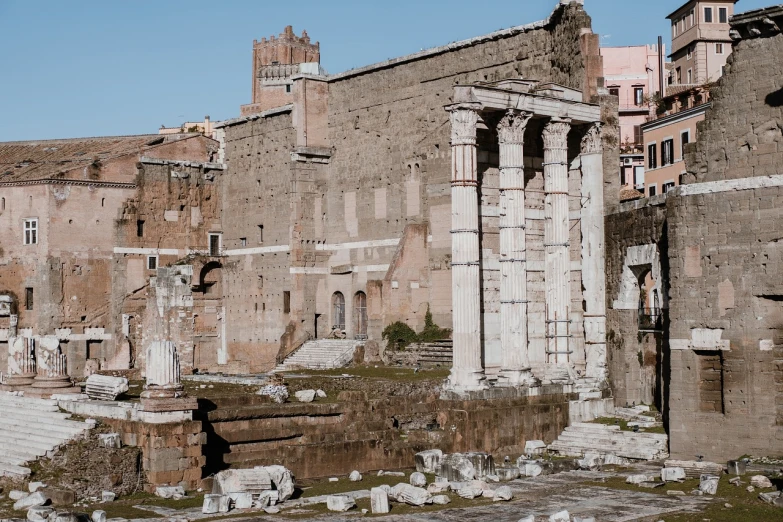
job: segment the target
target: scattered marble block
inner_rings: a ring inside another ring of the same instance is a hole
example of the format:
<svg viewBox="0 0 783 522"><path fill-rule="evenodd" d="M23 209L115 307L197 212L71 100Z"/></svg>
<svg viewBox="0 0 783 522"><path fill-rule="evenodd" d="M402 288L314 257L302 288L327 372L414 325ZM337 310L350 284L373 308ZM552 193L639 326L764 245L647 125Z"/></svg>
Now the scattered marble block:
<svg viewBox="0 0 783 522"><path fill-rule="evenodd" d="M462 498L468 499L472 499L483 496L484 491L481 487L471 485L467 485L456 492Z"/></svg>
<svg viewBox="0 0 783 522"><path fill-rule="evenodd" d="M327 497L327 507L329 511L344 512L349 510L356 506L355 505L354 499L346 495L331 495Z"/></svg>
<svg viewBox="0 0 783 522"><path fill-rule="evenodd" d="M763 492L759 494L758 498L766 503L774 505L777 499L781 497L781 492L777 491L772 492Z"/></svg>
<svg viewBox="0 0 783 522"><path fill-rule="evenodd" d="M253 497L251 493L247 492L240 492L236 493L233 493L228 496L232 499L235 509L250 509L253 504Z"/></svg>
<svg viewBox="0 0 783 522"><path fill-rule="evenodd" d="M38 491L17 500L13 506L13 509L17 511L23 511L35 506L42 506L48 503L50 499L42 491Z"/></svg>
<svg viewBox="0 0 783 522"><path fill-rule="evenodd" d="M536 522L535 520L535 516L533 515L529 515L519 519L519 521L517 522Z"/></svg>
<svg viewBox="0 0 783 522"><path fill-rule="evenodd" d="M727 471L729 475L736 475L738 476L746 474L746 462L739 460L731 460L727 462Z"/></svg>
<svg viewBox="0 0 783 522"><path fill-rule="evenodd" d="M99 442L100 446L105 448L118 449L122 448L121 438L119 433L110 433L106 434L98 434Z"/></svg>
<svg viewBox="0 0 783 522"><path fill-rule="evenodd" d="M434 449L430 450L426 450L415 454L414 458L416 471L423 473L436 473L440 465L441 460L443 457L443 452L438 449Z"/></svg>
<svg viewBox="0 0 783 522"><path fill-rule="evenodd" d="M417 487L425 487L427 484L427 480L424 474L420 472L415 472L411 474L409 481L411 485Z"/></svg>
<svg viewBox="0 0 783 522"><path fill-rule="evenodd" d="M769 478L763 475L756 475L750 478L750 484L755 487L764 489L765 488L772 488L773 486Z"/></svg>
<svg viewBox="0 0 783 522"><path fill-rule="evenodd" d="M381 488L373 487L370 492L370 496L371 512L374 514L384 514L390 512L389 501L387 492Z"/></svg>
<svg viewBox="0 0 783 522"><path fill-rule="evenodd" d="M549 518L549 522L570 522L570 515L567 510L563 510L550 516Z"/></svg>
<svg viewBox="0 0 783 522"><path fill-rule="evenodd" d="M392 497L398 502L416 506L421 506L431 501L431 496L426 489L420 487L416 487L409 484L401 483L395 486L392 490Z"/></svg>
<svg viewBox="0 0 783 522"><path fill-rule="evenodd" d="M525 454L530 456L535 455L543 455L546 451L547 445L541 440L531 440L525 442Z"/></svg>
<svg viewBox="0 0 783 522"><path fill-rule="evenodd" d="M700 480L699 490L706 494L715 495L718 487L719 477L715 475L711 475L705 474L706 475L701 475Z"/></svg>
<svg viewBox="0 0 783 522"><path fill-rule="evenodd" d="M255 495L258 495L265 491L272 489L272 479L269 472L265 468L244 469L234 469L224 470L218 473L214 477L213 488L212 493L219 494L227 494L233 492L249 492Z"/></svg>
<svg viewBox="0 0 783 522"><path fill-rule="evenodd" d="M574 516L573 518L573 522L596 522L595 518L593 517L588 517Z"/></svg>
<svg viewBox="0 0 783 522"><path fill-rule="evenodd" d="M683 496L687 494L683 491L679 490L668 490L667 493L667 495L672 496Z"/></svg>
<svg viewBox="0 0 783 522"><path fill-rule="evenodd" d="M218 513L229 513L230 509L231 498L227 495L221 495L218 501Z"/></svg>
<svg viewBox="0 0 783 522"><path fill-rule="evenodd" d="M269 491L265 491L259 495L258 502L262 504L261 508L262 507L269 506L273 506L277 504L280 499L279 491L275 490L271 490Z"/></svg>
<svg viewBox="0 0 783 522"><path fill-rule="evenodd" d="M174 499L183 498L185 494L184 488L180 486L160 486L155 489L155 495L162 498L167 499Z"/></svg>
<svg viewBox="0 0 783 522"><path fill-rule="evenodd" d="M320 389L317 389L316 392L316 396L320 398L327 398L327 394L324 390Z"/></svg>
<svg viewBox="0 0 783 522"><path fill-rule="evenodd" d="M18 490L11 490L8 495L10 499L15 501L23 498L29 495L28 494L28 493Z"/></svg>
<svg viewBox="0 0 783 522"><path fill-rule="evenodd" d="M462 454L451 454L443 457L438 470L438 475L443 477L450 481L466 481L473 480L476 476L476 471L474 465L467 457Z"/></svg>
<svg viewBox="0 0 783 522"><path fill-rule="evenodd" d="M641 474L636 474L627 476L626 483L638 485L644 482L650 481L650 479L647 475Z"/></svg>
<svg viewBox="0 0 783 522"><path fill-rule="evenodd" d="M351 472L349 476L349 480L353 482L358 482L362 480L362 476L360 472L359 472L355 470Z"/></svg>
<svg viewBox="0 0 783 522"><path fill-rule="evenodd" d="M437 480L427 486L427 491L431 494L436 494L445 492L449 490L449 482L443 480L439 480L435 479Z"/></svg>
<svg viewBox="0 0 783 522"><path fill-rule="evenodd" d="M101 496L101 502L112 502L115 500L116 496L117 495L113 492L109 491L102 491Z"/></svg>
<svg viewBox="0 0 783 522"><path fill-rule="evenodd" d="M80 522L77 514L70 512L57 512L51 515L48 522Z"/></svg>
<svg viewBox="0 0 783 522"><path fill-rule="evenodd" d="M280 513L280 508L276 506L270 506L263 509L267 514L275 514Z"/></svg>
<svg viewBox="0 0 783 522"><path fill-rule="evenodd" d="M46 487L45 483L38 481L40 482L30 482L28 485L28 489L30 493L34 493L40 489Z"/></svg>
<svg viewBox="0 0 783 522"><path fill-rule="evenodd" d="M54 509L50 507L46 506L32 506L27 511L27 520L30 522L47 522L49 517L53 515Z"/></svg>
<svg viewBox="0 0 783 522"><path fill-rule="evenodd" d="M668 468L661 468L661 480L664 482L680 482L686 480L686 474L684 469L680 467L672 467Z"/></svg>
<svg viewBox="0 0 783 522"><path fill-rule="evenodd" d="M295 396L299 402L309 403L313 401L316 395L316 390L302 390L295 392Z"/></svg>
<svg viewBox="0 0 783 522"><path fill-rule="evenodd" d="M511 481L517 479L520 475L520 471L519 467L510 467L496 467L496 475L500 482L506 482Z"/></svg>
<svg viewBox="0 0 783 522"><path fill-rule="evenodd" d="M85 392L89 398L95 400L112 401L116 400L118 396L128 391L128 379L123 377L116 377L94 374L89 376L86 382Z"/></svg>
<svg viewBox="0 0 783 522"><path fill-rule="evenodd" d="M91 518L92 522L106 522L107 519L106 512L102 510L97 510L92 513L92 514Z"/></svg>
<svg viewBox="0 0 783 522"><path fill-rule="evenodd" d="M295 482L293 473L282 465L273 465L262 467L269 475L278 493L278 499L281 503L287 500L293 495L295 487Z"/></svg>
<svg viewBox="0 0 783 522"><path fill-rule="evenodd" d="M577 462L580 468L586 470L597 470L603 465L603 461L600 455L596 452L587 452L581 460L580 458Z"/></svg>
<svg viewBox="0 0 783 522"><path fill-rule="evenodd" d="M494 491L493 501L510 501L513 497L513 493L510 487L506 486L500 486Z"/></svg>

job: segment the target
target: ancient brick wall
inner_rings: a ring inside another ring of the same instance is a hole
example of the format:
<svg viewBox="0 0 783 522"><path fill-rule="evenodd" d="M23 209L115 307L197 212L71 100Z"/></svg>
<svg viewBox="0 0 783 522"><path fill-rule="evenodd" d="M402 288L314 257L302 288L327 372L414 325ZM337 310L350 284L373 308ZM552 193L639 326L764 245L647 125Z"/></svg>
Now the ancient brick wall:
<svg viewBox="0 0 783 522"><path fill-rule="evenodd" d="M783 33L766 38L744 39L734 44L732 53L728 60L724 75L712 92L712 109L707 113L705 121L698 126L698 141L689 147L685 157L690 180L697 182L774 175L783 173L783 96Z"/></svg>
<svg viewBox="0 0 783 522"><path fill-rule="evenodd" d="M720 461L746 454L775 455L783 452L783 389L779 378L783 356L779 332L783 317L783 285L779 277L782 252L779 224L783 218L783 187L756 189L677 197L670 194L667 204L669 231L671 350L670 436L672 456L687 458L699 453L711 460ZM719 339L727 345L697 341L699 329L720 332Z"/></svg>

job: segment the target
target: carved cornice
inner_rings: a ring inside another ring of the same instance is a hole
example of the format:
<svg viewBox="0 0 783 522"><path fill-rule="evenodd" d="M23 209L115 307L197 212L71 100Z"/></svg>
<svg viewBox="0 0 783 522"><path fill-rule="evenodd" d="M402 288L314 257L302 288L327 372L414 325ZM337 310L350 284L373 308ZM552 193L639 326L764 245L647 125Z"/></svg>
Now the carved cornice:
<svg viewBox="0 0 783 522"><path fill-rule="evenodd" d="M533 117L531 113L509 109L497 125L498 140L500 144L522 144L524 140L524 134L528 121Z"/></svg>
<svg viewBox="0 0 783 522"><path fill-rule="evenodd" d="M603 149L601 135L601 123L593 123L588 129L582 139L581 144L581 150L582 154L598 154L602 153Z"/></svg>
<svg viewBox="0 0 783 522"><path fill-rule="evenodd" d="M555 119L553 118L544 128L542 135L545 149L562 149L567 148L567 140L568 134L571 129L570 120L560 119Z"/></svg>
<svg viewBox="0 0 783 522"><path fill-rule="evenodd" d="M451 146L462 145L476 145L476 128L478 121L478 108L473 106L462 105L449 108L451 125Z"/></svg>

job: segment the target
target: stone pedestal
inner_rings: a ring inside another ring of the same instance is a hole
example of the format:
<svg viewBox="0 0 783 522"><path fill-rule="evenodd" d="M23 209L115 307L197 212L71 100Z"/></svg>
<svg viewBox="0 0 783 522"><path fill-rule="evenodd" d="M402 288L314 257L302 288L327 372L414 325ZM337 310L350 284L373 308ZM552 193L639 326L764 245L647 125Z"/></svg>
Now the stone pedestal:
<svg viewBox="0 0 783 522"><path fill-rule="evenodd" d="M452 135L451 149L452 161L451 195L452 199L452 281L453 325L453 364L446 388L456 392L482 389L486 387L481 348L479 222L478 211L476 138L479 105L467 103L449 106Z"/></svg>
<svg viewBox="0 0 783 522"><path fill-rule="evenodd" d="M65 354L63 354L59 344L59 340L53 336L48 336L38 339L37 356L36 360L37 366L37 374L31 387L45 390L72 388L72 382L70 377L67 372L67 359Z"/></svg>
<svg viewBox="0 0 783 522"><path fill-rule="evenodd" d="M147 349L146 356L146 381L145 388L141 395L141 399L171 399L186 397L181 379L179 355L173 342L169 341L153 341Z"/></svg>

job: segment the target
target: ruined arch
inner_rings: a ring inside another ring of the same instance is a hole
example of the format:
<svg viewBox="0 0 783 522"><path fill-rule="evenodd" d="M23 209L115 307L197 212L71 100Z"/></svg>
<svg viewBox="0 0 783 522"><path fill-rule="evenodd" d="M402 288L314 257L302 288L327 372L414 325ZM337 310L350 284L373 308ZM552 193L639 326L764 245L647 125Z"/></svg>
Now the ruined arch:
<svg viewBox="0 0 783 522"><path fill-rule="evenodd" d="M333 329L345 330L346 323L345 318L345 299L343 293L338 291L332 295L332 325Z"/></svg>
<svg viewBox="0 0 783 522"><path fill-rule="evenodd" d="M366 293L362 291L357 291L354 296L354 323L353 321L354 329L354 336L357 338L363 339L367 337L367 298Z"/></svg>

